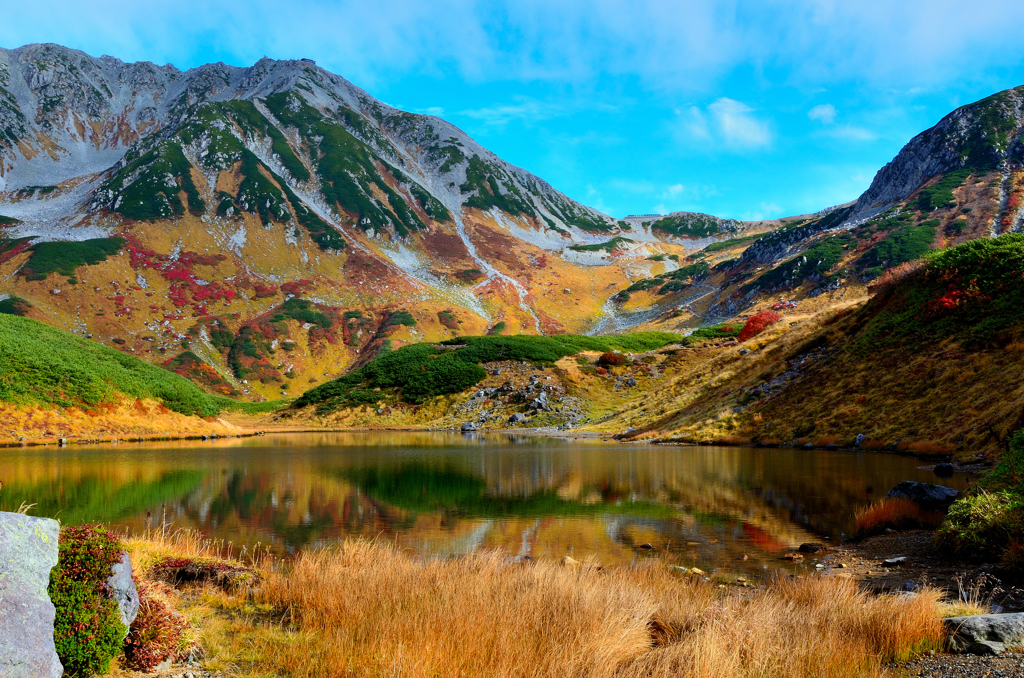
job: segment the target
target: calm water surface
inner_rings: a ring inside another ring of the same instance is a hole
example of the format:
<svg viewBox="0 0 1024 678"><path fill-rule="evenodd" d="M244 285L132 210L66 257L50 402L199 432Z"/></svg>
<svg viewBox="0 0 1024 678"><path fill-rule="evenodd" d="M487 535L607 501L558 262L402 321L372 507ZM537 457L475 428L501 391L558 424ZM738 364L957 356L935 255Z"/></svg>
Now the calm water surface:
<svg viewBox="0 0 1024 678"><path fill-rule="evenodd" d="M967 484L963 475L940 481L917 460L888 454L751 448L630 446L591 440L570 441L518 436L429 433L316 433L185 443L123 444L92 448L31 448L0 451L0 510L16 510L22 502L37 504L31 514L58 518L66 524L101 522L136 531L160 527L161 516L175 528L194 528L239 547L261 543L283 553L333 543L354 535L386 539L425 555L461 554L480 548L499 548L510 553L545 558L596 556L604 564L626 563L644 555L635 548L646 542L692 566L752 570L780 567L779 555L805 541L842 538L852 527L854 511L881 497L900 480L936 481L962 490Z"/></svg>

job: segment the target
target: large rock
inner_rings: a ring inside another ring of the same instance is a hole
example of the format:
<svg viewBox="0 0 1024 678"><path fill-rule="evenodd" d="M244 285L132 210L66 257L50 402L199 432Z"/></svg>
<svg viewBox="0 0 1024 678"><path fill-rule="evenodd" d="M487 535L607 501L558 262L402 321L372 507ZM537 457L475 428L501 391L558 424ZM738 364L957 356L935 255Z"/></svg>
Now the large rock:
<svg viewBox="0 0 1024 678"><path fill-rule="evenodd" d="M922 483L911 481L903 481L889 491L886 497L911 499L924 509L934 511L946 510L959 496L959 491L948 487L926 483Z"/></svg>
<svg viewBox="0 0 1024 678"><path fill-rule="evenodd" d="M461 425L461 432L474 432L478 430L477 424L472 422L467 422Z"/></svg>
<svg viewBox="0 0 1024 678"><path fill-rule="evenodd" d="M0 511L0 676L7 678L59 678L64 672L54 646L54 627L55 609L47 593L50 570L57 564L59 524L53 520Z"/></svg>
<svg viewBox="0 0 1024 678"><path fill-rule="evenodd" d="M110 588L112 597L114 597L118 604L121 620L127 629L137 616L140 603L139 595L132 576L132 566L128 553L124 552L120 560L111 567L112 574L107 580L107 584Z"/></svg>
<svg viewBox="0 0 1024 678"><path fill-rule="evenodd" d="M1024 613L1013 613L947 618L943 623L950 636L950 648L956 652L987 655L999 654L1008 649L1024 647Z"/></svg>

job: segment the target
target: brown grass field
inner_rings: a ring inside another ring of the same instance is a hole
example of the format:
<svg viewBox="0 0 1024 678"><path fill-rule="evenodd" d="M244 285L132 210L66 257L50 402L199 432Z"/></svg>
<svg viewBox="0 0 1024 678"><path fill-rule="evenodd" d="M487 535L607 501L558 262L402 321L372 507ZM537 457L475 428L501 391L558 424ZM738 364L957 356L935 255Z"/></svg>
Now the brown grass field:
<svg viewBox="0 0 1024 678"><path fill-rule="evenodd" d="M290 561L254 559L264 581L256 588L228 593L209 587L178 592L177 608L194 624L206 653L203 667L229 675L266 676L582 676L809 676L832 677L885 675L884 663L907 659L915 653L941 647L939 592L930 589L914 597L880 597L862 593L853 580L816 576L774 580L761 587L727 587L706 578L680 574L660 558L637 565L604 569L594 564L563 565L555 562L515 562L493 551L452 559L418 559L381 542L351 541L339 546L302 554ZM210 545L192 535L179 534L167 539L130 539L133 561L141 572L161 556L210 556Z"/></svg>

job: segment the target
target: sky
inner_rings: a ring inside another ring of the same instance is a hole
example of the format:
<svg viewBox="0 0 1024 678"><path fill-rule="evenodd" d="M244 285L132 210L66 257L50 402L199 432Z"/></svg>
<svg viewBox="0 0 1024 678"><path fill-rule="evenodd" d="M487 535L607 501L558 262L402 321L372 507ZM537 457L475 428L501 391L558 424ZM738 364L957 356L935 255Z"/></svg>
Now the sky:
<svg viewBox="0 0 1024 678"><path fill-rule="evenodd" d="M375 0L178 0L172 4L138 0L0 0L0 48L50 41L98 55L188 68L215 61L246 67L261 58L311 58L392 106L446 118L503 158L538 175L569 196L613 216L686 210L739 219L761 219L812 212L855 199L904 144L957 107L1024 82L1024 4L1018 0L988 0L979 4L944 0L784 0L681 2L650 0Z"/></svg>

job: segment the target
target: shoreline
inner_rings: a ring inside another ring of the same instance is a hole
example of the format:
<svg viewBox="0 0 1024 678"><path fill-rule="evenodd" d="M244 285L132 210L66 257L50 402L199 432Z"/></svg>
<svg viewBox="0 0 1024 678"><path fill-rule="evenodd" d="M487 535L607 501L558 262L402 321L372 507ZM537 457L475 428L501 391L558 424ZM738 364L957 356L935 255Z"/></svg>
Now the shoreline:
<svg viewBox="0 0 1024 678"><path fill-rule="evenodd" d="M821 446L793 445L778 443L740 443L729 441L708 441L698 442L674 440L634 440L612 433L554 427L516 428L489 428L463 432L458 428L406 427L354 428L287 426L275 425L250 428L239 422L223 419L228 424L235 428L235 432L227 434L202 434L186 433L180 434L72 437L26 438L22 440L0 439L0 449L31 447L114 444L235 439L263 436L269 434L304 433L440 433L474 435L498 434L503 435L523 435L572 440L601 440L634 446L653 445L676 447L727 447L773 449L787 449L832 452L860 452L888 454L930 462L932 466L942 463L952 464L956 473L979 474L992 466L982 462L965 464L954 461L951 455L928 455L888 448L864 448L829 445Z"/></svg>

